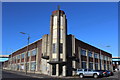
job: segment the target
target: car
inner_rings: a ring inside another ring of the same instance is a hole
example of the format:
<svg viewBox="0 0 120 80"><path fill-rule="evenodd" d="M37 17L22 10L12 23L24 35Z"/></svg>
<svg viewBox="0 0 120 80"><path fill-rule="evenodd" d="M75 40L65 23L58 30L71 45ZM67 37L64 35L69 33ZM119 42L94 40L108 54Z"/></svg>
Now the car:
<svg viewBox="0 0 120 80"><path fill-rule="evenodd" d="M95 71L102 72L103 76L106 77L108 76L108 74L106 70L97 70Z"/></svg>
<svg viewBox="0 0 120 80"><path fill-rule="evenodd" d="M86 76L93 76L95 78L101 77L102 76L102 72L99 72L95 70L89 69L77 69L76 74L77 76L78 74L80 78L82 78Z"/></svg>
<svg viewBox="0 0 120 80"><path fill-rule="evenodd" d="M106 71L108 75L109 76L113 76L114 74L112 71L108 70L106 70Z"/></svg>

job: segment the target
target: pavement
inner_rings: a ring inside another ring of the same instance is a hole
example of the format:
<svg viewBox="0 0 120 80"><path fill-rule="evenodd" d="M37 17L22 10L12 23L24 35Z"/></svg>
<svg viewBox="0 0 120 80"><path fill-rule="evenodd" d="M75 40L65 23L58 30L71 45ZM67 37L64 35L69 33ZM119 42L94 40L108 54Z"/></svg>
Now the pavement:
<svg viewBox="0 0 120 80"><path fill-rule="evenodd" d="M28 73L27 75L23 72L14 71L4 70L2 72L2 80L19 80L17 79L24 80L120 80L120 78L118 78L120 73L120 72L116 72L115 71L114 76L105 77L101 78L95 79L91 77L86 77L81 79L77 76L65 77L52 77L47 75L41 74Z"/></svg>

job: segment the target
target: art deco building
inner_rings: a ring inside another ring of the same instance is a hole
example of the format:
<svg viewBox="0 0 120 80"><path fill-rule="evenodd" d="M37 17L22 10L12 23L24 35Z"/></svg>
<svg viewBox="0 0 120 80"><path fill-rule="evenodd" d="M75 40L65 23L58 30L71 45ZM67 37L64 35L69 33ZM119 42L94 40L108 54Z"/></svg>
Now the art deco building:
<svg viewBox="0 0 120 80"><path fill-rule="evenodd" d="M27 72L32 72L45 74L53 76L71 76L75 74L75 70L78 68L85 68L96 69L101 70L99 69L106 70L112 70L112 56L111 54L97 48L84 42L79 40L75 38L75 36L70 34L69 36L67 33L67 19L64 11L58 9L58 10L53 11L51 16L50 17L50 34L43 35L43 37L37 41L36 41L32 43L28 46L28 55L27 52L27 46L24 47L18 50L11 54L9 59L7 63L7 69L19 71L25 71L27 68ZM26 63L27 61L27 65L26 67Z"/></svg>

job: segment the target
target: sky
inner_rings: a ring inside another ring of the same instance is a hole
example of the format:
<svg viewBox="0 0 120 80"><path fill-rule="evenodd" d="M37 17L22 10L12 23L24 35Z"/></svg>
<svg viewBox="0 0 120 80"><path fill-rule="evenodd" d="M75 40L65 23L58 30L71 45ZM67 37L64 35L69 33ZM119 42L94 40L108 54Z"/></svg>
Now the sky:
<svg viewBox="0 0 120 80"><path fill-rule="evenodd" d="M26 2L8 2L2 4L2 10L2 55L8 55L17 50L27 45L27 35L24 35L19 32L24 32L30 34L30 43L31 43L41 38L45 34L49 34L50 32L50 16L52 13L52 11L57 10L57 6L60 5L60 9L64 11L67 17L67 24L68 34L72 34L75 35L76 38L85 42L96 47L101 49L110 53L114 56L118 56L118 3L116 2L76 2L78 3L72 2ZM0 61L5 60L7 59L0 59ZM110 46L111 47L106 47L106 46Z"/></svg>

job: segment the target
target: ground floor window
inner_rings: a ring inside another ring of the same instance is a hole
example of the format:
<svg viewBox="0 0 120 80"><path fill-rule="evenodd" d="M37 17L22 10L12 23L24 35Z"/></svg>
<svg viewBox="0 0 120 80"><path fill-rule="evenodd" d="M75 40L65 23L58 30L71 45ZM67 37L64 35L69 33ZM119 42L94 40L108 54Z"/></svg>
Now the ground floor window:
<svg viewBox="0 0 120 80"><path fill-rule="evenodd" d="M104 64L104 70L106 70L106 64Z"/></svg>
<svg viewBox="0 0 120 80"><path fill-rule="evenodd" d="M98 70L98 63L95 63L95 69Z"/></svg>
<svg viewBox="0 0 120 80"><path fill-rule="evenodd" d="M25 66L24 68L24 64L21 64L20 66L20 70L24 70Z"/></svg>
<svg viewBox="0 0 120 80"><path fill-rule="evenodd" d="M109 65L108 63L107 68L109 71Z"/></svg>
<svg viewBox="0 0 120 80"><path fill-rule="evenodd" d="M103 68L103 64L101 60L100 68L102 69Z"/></svg>
<svg viewBox="0 0 120 80"><path fill-rule="evenodd" d="M82 68L85 69L86 69L86 62L84 61L82 61Z"/></svg>
<svg viewBox="0 0 120 80"><path fill-rule="evenodd" d="M36 62L31 62L31 69L29 70L36 70Z"/></svg>
<svg viewBox="0 0 120 80"><path fill-rule="evenodd" d="M90 62L89 65L89 69L93 69L93 62Z"/></svg>
<svg viewBox="0 0 120 80"><path fill-rule="evenodd" d="M17 66L17 70L19 70L20 69L20 65L18 64Z"/></svg>

